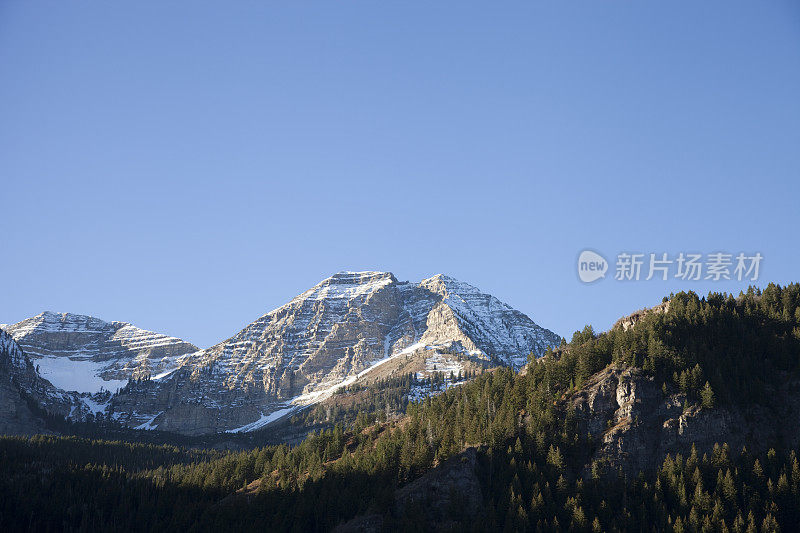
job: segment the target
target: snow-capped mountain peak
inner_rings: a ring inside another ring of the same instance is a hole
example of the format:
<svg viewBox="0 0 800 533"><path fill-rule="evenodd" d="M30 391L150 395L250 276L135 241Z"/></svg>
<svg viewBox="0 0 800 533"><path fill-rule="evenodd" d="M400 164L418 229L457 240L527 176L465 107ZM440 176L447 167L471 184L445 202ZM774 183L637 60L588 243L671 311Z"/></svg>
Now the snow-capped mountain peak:
<svg viewBox="0 0 800 533"><path fill-rule="evenodd" d="M440 274L417 283L399 282L391 272L341 272L328 277L280 307L261 316L229 339L183 358L178 369L145 385L126 390L114 404L115 414L135 427L142 424L174 431L196 433L234 430L272 419L271 414L301 403L319 401L339 386L396 357L410 357L415 354L443 360L443 354L485 361L486 365L504 364L519 369L532 351L536 356L560 342L560 337L534 323L528 317L473 286ZM166 390L170 390L170 403L157 398L167 397ZM185 421L194 421L190 428Z"/></svg>

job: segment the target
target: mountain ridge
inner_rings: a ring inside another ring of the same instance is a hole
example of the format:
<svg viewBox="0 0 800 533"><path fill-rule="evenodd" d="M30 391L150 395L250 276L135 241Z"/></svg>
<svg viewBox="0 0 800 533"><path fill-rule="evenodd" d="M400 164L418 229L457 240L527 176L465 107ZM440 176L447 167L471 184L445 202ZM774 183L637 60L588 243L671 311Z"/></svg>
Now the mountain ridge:
<svg viewBox="0 0 800 533"><path fill-rule="evenodd" d="M46 311L37 315L14 324L2 326L17 342L33 363L40 367L42 375L62 389L80 392L97 393L102 388L109 390L124 385L128 379L141 377L166 370L175 366L180 356L197 351L197 347L180 339L139 328L127 322L104 320L86 315ZM84 367L79 372L73 367ZM74 364L66 363L65 358Z"/></svg>

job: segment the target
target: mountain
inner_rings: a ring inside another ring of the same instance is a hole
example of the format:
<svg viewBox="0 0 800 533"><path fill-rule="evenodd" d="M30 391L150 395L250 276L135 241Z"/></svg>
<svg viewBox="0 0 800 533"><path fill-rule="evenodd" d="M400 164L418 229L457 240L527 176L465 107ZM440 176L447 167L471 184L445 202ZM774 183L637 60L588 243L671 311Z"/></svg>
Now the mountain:
<svg viewBox="0 0 800 533"><path fill-rule="evenodd" d="M192 434L255 430L301 407L328 397L339 387L386 375L413 372L422 377L439 371L454 377L469 369L503 365L519 369L531 353L538 356L561 341L559 336L535 324L529 317L470 285L440 274L417 283L400 282L389 272L343 272L326 279L279 308L260 317L231 338L183 358L173 373L129 384L112 400L109 415L130 426Z"/></svg>
<svg viewBox="0 0 800 533"><path fill-rule="evenodd" d="M211 529L362 532L369 531L798 531L800 513L800 284L769 285L763 291L753 288L737 296L715 293L702 298L693 292L673 294L660 306L625 317L609 330L598 334L590 326L519 373L502 366L408 408L403 416L374 422L363 416L348 424L311 434L296 446L265 446L235 453L77 438L0 438L0 492L6 505L0 516L1 529L79 528L90 522L95 529L129 529L145 523L151 529Z"/></svg>
<svg viewBox="0 0 800 533"><path fill-rule="evenodd" d="M113 391L125 385L129 379L165 372L176 368L180 356L197 351L197 347L179 339L141 329L124 322L107 322L94 317L68 313L53 313L48 311L15 324L0 326L10 334L37 368L40 375L62 390L93 394L105 390Z"/></svg>
<svg viewBox="0 0 800 533"><path fill-rule="evenodd" d="M133 429L156 429L189 435L253 431L308 405L320 402L344 387L377 382L388 377L412 375L415 385L406 398L420 398L460 383L483 369L499 366L521 369L530 353L539 356L562 340L559 336L535 324L529 317L470 285L440 274L417 283L400 282L389 272L342 272L329 277L280 307L264 315L227 340L203 350L177 338L143 330L124 322L107 322L90 316L47 312L3 328L15 339L41 383L48 383L48 393L35 396L44 410L81 421L89 415L103 415Z"/></svg>

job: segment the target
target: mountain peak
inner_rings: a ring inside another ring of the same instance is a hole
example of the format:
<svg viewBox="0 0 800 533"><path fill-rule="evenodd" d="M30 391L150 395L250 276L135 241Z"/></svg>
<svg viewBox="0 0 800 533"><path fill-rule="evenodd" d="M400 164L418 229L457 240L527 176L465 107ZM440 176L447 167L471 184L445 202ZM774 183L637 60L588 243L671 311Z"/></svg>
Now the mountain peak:
<svg viewBox="0 0 800 533"><path fill-rule="evenodd" d="M70 332L96 332L112 326L112 324L101 319L88 315L69 313L60 313L54 312L47 310L35 316L24 320L16 324L9 324L6 329L13 330L12 334L16 337L27 335L36 332L40 333L45 332L63 331ZM116 328L128 325L127 323L114 323Z"/></svg>
<svg viewBox="0 0 800 533"><path fill-rule="evenodd" d="M392 273L371 271L357 272L343 271L335 274L319 282L315 286L296 297L288 303L269 313L265 316L292 305L298 301L311 300L352 299L370 294L389 285L397 283L396 279Z"/></svg>
<svg viewBox="0 0 800 533"><path fill-rule="evenodd" d="M482 293L478 288L474 286L447 275L441 273L422 280L419 285L426 289L439 294L446 298L453 294L463 294L467 293L471 294Z"/></svg>
<svg viewBox="0 0 800 533"><path fill-rule="evenodd" d="M352 283L363 283L380 280L389 279L396 281L396 279L391 272L371 271L340 271L327 278L322 283L329 281Z"/></svg>
<svg viewBox="0 0 800 533"><path fill-rule="evenodd" d="M180 339L140 329L126 322L108 322L95 317L80 314L45 312L3 328L16 341L33 363L40 367L42 376L63 390L93 393L103 388L109 390L126 385L128 378L159 373L176 367L180 356L197 351L197 347Z"/></svg>

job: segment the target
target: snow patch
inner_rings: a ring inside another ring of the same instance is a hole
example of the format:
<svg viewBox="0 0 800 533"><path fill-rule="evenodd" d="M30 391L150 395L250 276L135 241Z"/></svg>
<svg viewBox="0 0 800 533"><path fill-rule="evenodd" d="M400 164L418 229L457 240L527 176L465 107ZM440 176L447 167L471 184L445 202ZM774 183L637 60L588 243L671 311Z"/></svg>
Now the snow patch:
<svg viewBox="0 0 800 533"><path fill-rule="evenodd" d="M105 380L98 375L108 364L108 362L98 362L87 360L74 360L67 357L43 357L32 361L35 367L38 367L39 374L58 388L68 391L84 392L93 394L105 389L113 392L127 384L127 380Z"/></svg>
<svg viewBox="0 0 800 533"><path fill-rule="evenodd" d="M81 400L86 406L92 414L96 416L99 413L104 413L107 409L111 400L110 395L105 402L99 402L95 400L91 397L81 397Z"/></svg>
<svg viewBox="0 0 800 533"><path fill-rule="evenodd" d="M157 429L157 425L154 426L153 423L157 417L164 413L162 411L155 415L146 422L140 425L135 427L134 429L139 430L153 430Z"/></svg>
<svg viewBox="0 0 800 533"><path fill-rule="evenodd" d="M251 432L267 425L272 422L277 420L301 408L303 406L295 405L291 405L291 406L275 411L267 415L261 414L259 419L254 422L245 425L231 430L226 430L226 433L236 433Z"/></svg>

